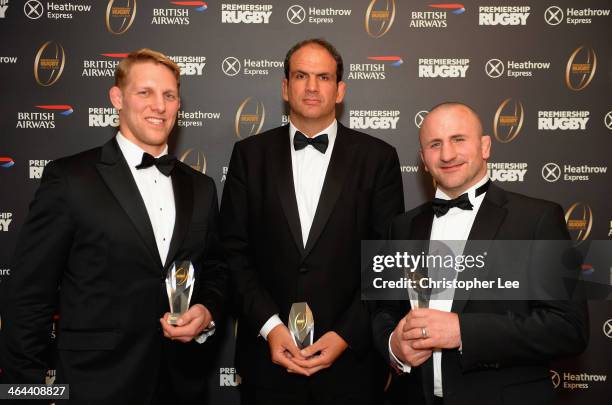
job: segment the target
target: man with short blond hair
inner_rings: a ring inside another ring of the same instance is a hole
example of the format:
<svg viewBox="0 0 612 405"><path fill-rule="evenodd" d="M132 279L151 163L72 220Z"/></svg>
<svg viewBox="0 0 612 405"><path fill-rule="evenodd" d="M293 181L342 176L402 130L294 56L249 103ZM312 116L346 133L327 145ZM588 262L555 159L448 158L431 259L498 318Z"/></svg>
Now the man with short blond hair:
<svg viewBox="0 0 612 405"><path fill-rule="evenodd" d="M206 384L202 372L202 348L193 339L203 342L214 330L214 322L220 319L225 287L225 273L217 237L217 199L215 185L211 179L168 155L168 141L180 106L179 67L159 52L143 48L128 55L119 65L115 83L108 94L118 112L120 122L118 134L103 146L54 161L47 166L19 238L10 277L2 293L2 313L5 360L1 365L6 383L43 383L48 365L43 357L54 313L60 313L57 329L57 383L70 385L70 402L110 404L201 404L205 397ZM178 261L190 261L194 267L195 284L190 307L173 326L168 323L169 308L165 282L167 271Z"/></svg>

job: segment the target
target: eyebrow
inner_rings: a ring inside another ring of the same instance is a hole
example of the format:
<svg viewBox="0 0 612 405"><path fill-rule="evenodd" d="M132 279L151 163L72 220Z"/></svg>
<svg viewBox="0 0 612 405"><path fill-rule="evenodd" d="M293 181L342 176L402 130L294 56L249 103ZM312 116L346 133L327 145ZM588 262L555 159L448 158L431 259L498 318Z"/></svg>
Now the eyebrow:
<svg viewBox="0 0 612 405"><path fill-rule="evenodd" d="M326 72L312 73L301 70L296 70L291 72L292 74L296 74L300 73L306 75L314 74L316 76L332 76L332 73L328 72Z"/></svg>

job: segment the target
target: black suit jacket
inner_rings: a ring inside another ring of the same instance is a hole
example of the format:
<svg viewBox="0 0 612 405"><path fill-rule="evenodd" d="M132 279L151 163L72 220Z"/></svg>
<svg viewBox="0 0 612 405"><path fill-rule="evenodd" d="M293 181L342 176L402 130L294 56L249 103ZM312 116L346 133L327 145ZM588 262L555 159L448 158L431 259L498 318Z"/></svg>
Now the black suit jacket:
<svg viewBox="0 0 612 405"><path fill-rule="evenodd" d="M442 351L442 379L445 405L510 404L540 404L549 403L553 394L548 365L549 361L559 357L573 355L583 351L588 341L588 315L585 301L489 301L471 300L465 297L453 301L452 311L459 314L462 345L462 353L455 349ZM486 193L469 235L470 240L560 240L569 239L561 207L553 203L505 191L493 184ZM433 404L433 370L431 357L425 364L412 369L411 373L398 376L391 391L397 403L402 403L409 397L414 404ZM433 219L432 203L427 203L393 219L388 238L394 240L429 240ZM389 358L388 339L399 321L410 309L410 301L396 302L379 302L373 314L373 325L377 348L385 358ZM503 259L514 264L527 253L512 251Z"/></svg>
<svg viewBox="0 0 612 405"><path fill-rule="evenodd" d="M236 359L238 370L245 383L255 386L301 392L307 389L332 392L362 385L366 389L371 383L371 369L366 369L371 351L371 329L367 310L360 298L360 244L362 239L379 239L384 237L390 220L403 209L402 181L397 154L394 148L382 141L338 124L337 136L313 223L304 249L293 179L288 126L277 128L236 143L232 155L221 206L222 238L239 307L239 318ZM289 374L271 361L267 342L259 334L260 329L272 315L277 314L286 322L292 303L306 301L313 311L315 340L329 331L336 331L350 346L330 368L317 373L309 379Z"/></svg>
<svg viewBox="0 0 612 405"><path fill-rule="evenodd" d="M179 162L171 175L176 207L175 225L166 263L161 262L145 205L118 145L114 139L101 147L52 162L47 166L19 238L8 283L3 290L3 335L5 347L4 379L13 383L43 383L47 366L42 354L48 345L54 311L59 310L57 338L58 359L56 383L69 383L71 401L101 401L96 403L123 404L150 403L155 394L160 374L186 399L202 397L205 387L199 364L202 348L194 342L183 344L165 339L158 320L169 309L164 275L174 260L190 260L195 268L196 282L191 304L202 303L210 310L215 321L220 319L226 274L221 261L217 225L218 212L216 190L212 180Z"/></svg>

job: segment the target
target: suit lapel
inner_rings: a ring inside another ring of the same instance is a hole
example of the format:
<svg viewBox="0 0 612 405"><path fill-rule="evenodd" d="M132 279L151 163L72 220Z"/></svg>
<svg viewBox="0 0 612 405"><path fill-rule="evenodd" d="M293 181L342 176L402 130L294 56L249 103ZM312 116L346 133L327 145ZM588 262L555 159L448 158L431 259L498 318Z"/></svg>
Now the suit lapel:
<svg viewBox="0 0 612 405"><path fill-rule="evenodd" d="M172 237L165 265L166 268L172 261L183 241L190 224L193 210L193 189L192 180L189 175L182 170L178 163L171 175L175 204L175 223Z"/></svg>
<svg viewBox="0 0 612 405"><path fill-rule="evenodd" d="M347 135L343 126L338 122L338 128L335 143L332 154L315 214L308 238L304 254L304 258L310 253L324 229L334 208L345 183L345 179L349 171L352 153L351 153L354 146Z"/></svg>
<svg viewBox="0 0 612 405"><path fill-rule="evenodd" d="M134 225L156 264L157 264L161 270L162 266L151 223L146 210L146 207L128 166L114 138L102 147L101 157L100 162L96 165L98 171L113 194Z"/></svg>
<svg viewBox="0 0 612 405"><path fill-rule="evenodd" d="M274 158L269 160L270 169L268 172L276 176L277 189L281 204L295 243L299 252L303 254L304 246L302 236L301 227L295 191L290 149L289 124L280 129L274 142L273 146L273 150L271 154Z"/></svg>
<svg viewBox="0 0 612 405"><path fill-rule="evenodd" d="M491 183L475 219L466 244L463 255L474 255L481 254L495 237L507 214L507 210L503 207L507 200L503 190ZM453 301L452 312L458 313L462 312L469 297L469 293L462 289L457 291ZM470 276L469 272L465 271L458 274L458 280L463 280ZM486 279L486 267L480 271L479 279ZM477 250L475 245L470 243L471 240L476 241L485 241L478 244Z"/></svg>

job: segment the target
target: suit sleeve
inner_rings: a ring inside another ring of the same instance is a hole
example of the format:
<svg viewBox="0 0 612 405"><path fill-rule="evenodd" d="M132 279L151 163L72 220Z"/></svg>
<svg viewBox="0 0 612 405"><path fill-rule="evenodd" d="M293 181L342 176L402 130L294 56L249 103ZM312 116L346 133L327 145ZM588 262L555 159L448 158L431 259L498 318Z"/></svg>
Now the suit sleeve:
<svg viewBox="0 0 612 405"><path fill-rule="evenodd" d="M394 148L388 148L386 153L381 156L381 164L377 173L371 198L369 232L369 239L384 239L387 234L389 225L394 217L404 212L403 187L398 155ZM367 349L370 343L371 325L368 304L361 300L361 291L357 290L351 304L333 328L348 344L354 350L359 352Z"/></svg>
<svg viewBox="0 0 612 405"><path fill-rule="evenodd" d="M584 300L567 301L557 300L555 301L529 301L529 312L525 313L508 312L504 314L468 313L459 314L462 345L461 363L464 370L478 368L485 364L493 364L497 367L503 367L544 363L556 358L578 354L584 350L588 341L588 316L587 305ZM536 228L535 240L552 240L569 239L561 207L555 204L543 213Z"/></svg>
<svg viewBox="0 0 612 405"><path fill-rule="evenodd" d="M216 187L213 181L209 179L209 183L212 190L210 200L206 242L204 247L203 264L201 278L200 298L199 302L206 306L211 313L213 320L218 323L224 315L224 301L227 295L227 270L220 242L218 220L219 214Z"/></svg>
<svg viewBox="0 0 612 405"><path fill-rule="evenodd" d="M29 213L21 230L14 256L11 274L2 291L3 302L2 315L4 350L4 378L7 383L43 383L47 367L43 354L50 342L53 314L56 309L58 287L64 267L68 259L74 232L74 227L66 199L69 193L67 181L53 161L45 169L41 184L30 207Z"/></svg>
<svg viewBox="0 0 612 405"><path fill-rule="evenodd" d="M234 288L233 294L239 301L239 310L249 324L249 328L258 332L268 319L273 315L280 312L268 291L264 287L260 281L254 263L249 236L248 173L247 165L241 150L240 143L236 143L232 153L222 199L221 210L222 243L227 259L232 287Z"/></svg>

